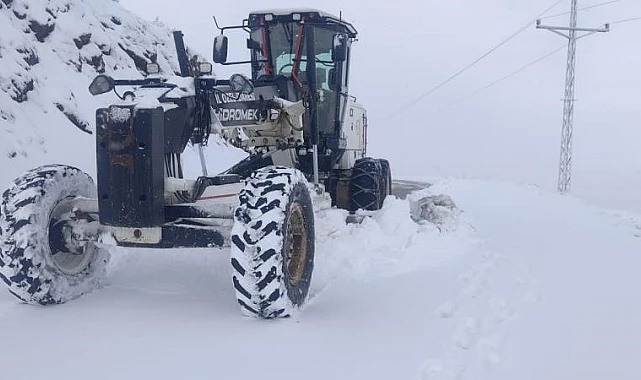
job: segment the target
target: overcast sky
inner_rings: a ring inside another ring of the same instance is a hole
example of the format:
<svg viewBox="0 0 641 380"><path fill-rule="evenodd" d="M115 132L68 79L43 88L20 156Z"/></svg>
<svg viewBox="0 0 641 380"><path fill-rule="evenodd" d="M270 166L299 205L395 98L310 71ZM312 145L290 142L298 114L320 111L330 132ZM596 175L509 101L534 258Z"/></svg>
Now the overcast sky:
<svg viewBox="0 0 641 380"><path fill-rule="evenodd" d="M349 2L280 0L266 2L241 0L222 2L207 0L163 1L153 0L119 0L122 5L150 21L157 17L170 27L183 30L188 45L209 58L215 30L211 16L215 15L222 25L238 24L251 10L271 8L314 7L336 14L342 11L343 17L354 24L360 34L354 50L350 92L369 110L370 155L390 158L395 176L412 178L436 176L492 179L534 184L555 190L557 179L566 55L565 50L490 89L470 97L476 91L566 43L563 38L533 26L460 77L409 108L402 107L485 53L555 2L551 0L443 0L353 1ZM574 148L573 193L609 207L641 211L641 20L613 25L610 33L593 35L579 41L578 52ZM641 0L623 0L579 13L579 26L598 27L604 23L641 16ZM247 57L243 41L229 49L233 57ZM547 24L567 26L569 15L542 20ZM214 68L219 76L227 76L234 71L247 72L244 67L222 68ZM565 0L547 14L563 13L569 10L570 0ZM608 0L579 0L579 7L588 7ZM447 108L442 108L460 99L466 100Z"/></svg>

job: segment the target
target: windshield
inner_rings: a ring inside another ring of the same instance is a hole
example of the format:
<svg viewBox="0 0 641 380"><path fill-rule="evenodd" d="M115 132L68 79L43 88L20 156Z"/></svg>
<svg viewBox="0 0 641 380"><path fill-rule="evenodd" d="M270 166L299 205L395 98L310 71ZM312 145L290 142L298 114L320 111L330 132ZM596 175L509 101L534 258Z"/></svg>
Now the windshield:
<svg viewBox="0 0 641 380"><path fill-rule="evenodd" d="M255 45L254 54L254 78L270 74L293 76L302 82L306 82L307 75L306 73L307 49L301 24L291 22L269 25L269 28L262 27L254 29L251 34L251 39ZM315 26L315 52L317 85L319 89L329 90L329 70L334 67L331 56L334 35L336 31ZM297 54L301 59L296 60Z"/></svg>

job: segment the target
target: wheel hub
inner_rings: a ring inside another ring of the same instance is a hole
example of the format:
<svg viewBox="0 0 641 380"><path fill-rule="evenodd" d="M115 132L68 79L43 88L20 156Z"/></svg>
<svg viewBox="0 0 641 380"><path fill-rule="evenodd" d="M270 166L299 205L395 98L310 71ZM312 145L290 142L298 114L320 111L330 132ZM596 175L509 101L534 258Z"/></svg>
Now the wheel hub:
<svg viewBox="0 0 641 380"><path fill-rule="evenodd" d="M290 208L286 231L286 265L287 277L290 285L295 286L300 282L304 275L307 258L308 241L307 230L302 206L298 202L293 202Z"/></svg>
<svg viewBox="0 0 641 380"><path fill-rule="evenodd" d="M90 230L92 221L85 214L85 218L80 218L74 210L74 198L70 197L62 200L55 206L50 216L49 231L48 237L49 239L50 257L52 261L59 270L68 275L74 275L79 273L85 269L91 260L95 247Z"/></svg>

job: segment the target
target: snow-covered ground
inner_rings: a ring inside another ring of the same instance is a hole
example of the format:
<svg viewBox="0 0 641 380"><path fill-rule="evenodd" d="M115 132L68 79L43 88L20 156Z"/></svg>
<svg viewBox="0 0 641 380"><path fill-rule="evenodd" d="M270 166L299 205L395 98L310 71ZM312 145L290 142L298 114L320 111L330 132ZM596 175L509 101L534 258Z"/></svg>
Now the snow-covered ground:
<svg viewBox="0 0 641 380"><path fill-rule="evenodd" d="M309 304L300 315L286 320L264 321L242 317L233 295L228 250L163 251L115 250L106 287L68 304L52 307L25 306L6 293L0 295L0 367L6 379L81 379L90 374L93 379L137 378L314 379L636 379L641 378L641 307L638 303L641 282L636 272L641 265L641 216L607 212L570 197L562 197L536 188L477 181L442 180L430 188L432 192L450 194L463 212L439 228L429 224L420 225L410 221L407 201L389 198L382 212L360 225L345 225L343 211L331 210L318 215L317 260Z"/></svg>

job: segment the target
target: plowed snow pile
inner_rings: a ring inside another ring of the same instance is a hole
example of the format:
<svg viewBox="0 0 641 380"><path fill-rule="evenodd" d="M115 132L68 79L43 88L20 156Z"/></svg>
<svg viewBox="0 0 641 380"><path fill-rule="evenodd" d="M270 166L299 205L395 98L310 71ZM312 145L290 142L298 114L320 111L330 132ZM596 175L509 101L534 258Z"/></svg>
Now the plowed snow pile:
<svg viewBox="0 0 641 380"><path fill-rule="evenodd" d="M171 379L181 378L268 379L485 379L636 379L641 375L641 308L638 303L641 218L635 215L613 214L569 197L562 197L530 187L475 181L446 181L433 186L430 192L450 194L463 213L447 217L448 228L411 222L406 201L389 198L379 214L359 225L345 225L343 211L331 210L319 215L317 258L310 303L301 314L287 320L263 321L242 317L233 295L228 250L162 251L116 249L106 287L66 305L45 308L22 305L6 293L0 293L0 330L2 378L12 379L81 379L90 374L93 379L136 378Z"/></svg>

